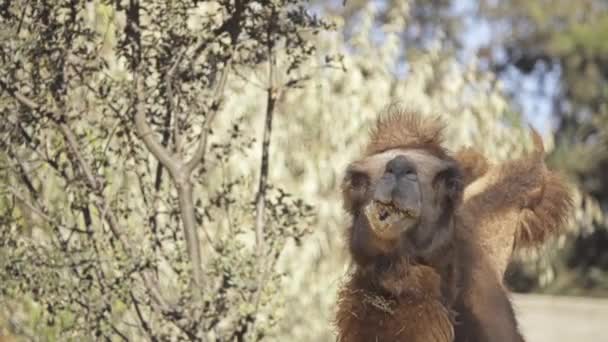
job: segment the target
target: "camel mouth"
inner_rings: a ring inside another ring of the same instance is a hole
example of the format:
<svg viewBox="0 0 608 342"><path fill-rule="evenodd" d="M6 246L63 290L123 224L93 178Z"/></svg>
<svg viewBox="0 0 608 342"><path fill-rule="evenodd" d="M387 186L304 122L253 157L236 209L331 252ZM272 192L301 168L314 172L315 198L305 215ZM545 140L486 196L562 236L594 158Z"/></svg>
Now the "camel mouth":
<svg viewBox="0 0 608 342"><path fill-rule="evenodd" d="M403 209L396 206L392 203L385 203L375 200L373 200L365 209L365 213L370 222L372 229L379 233L389 232L389 230L394 230L399 226L398 223L410 220L416 217L414 210L408 209ZM407 228L406 226L401 228Z"/></svg>
<svg viewBox="0 0 608 342"><path fill-rule="evenodd" d="M372 205L376 207L377 214L380 221L383 221L389 218L390 216L395 215L402 218L411 218L415 217L413 210L409 209L403 209L399 208L392 203L384 203L379 201L373 200Z"/></svg>

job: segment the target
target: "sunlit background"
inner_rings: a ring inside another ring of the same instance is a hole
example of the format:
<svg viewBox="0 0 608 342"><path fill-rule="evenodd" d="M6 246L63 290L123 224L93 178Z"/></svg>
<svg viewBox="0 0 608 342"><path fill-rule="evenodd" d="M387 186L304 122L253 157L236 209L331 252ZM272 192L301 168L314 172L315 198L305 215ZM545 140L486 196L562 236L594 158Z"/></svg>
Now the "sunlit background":
<svg viewBox="0 0 608 342"><path fill-rule="evenodd" d="M515 295L516 311L529 341L601 340L606 334L608 282L608 3L604 0L499 0L302 1L244 2L245 10L234 28L235 1L147 1L140 4L142 43L133 43L131 1L96 1L52 2L15 1L0 5L0 330L0 341L170 340L331 341L335 339L332 323L337 289L350 264L343 242L344 219L338 187L345 165L361 151L370 124L387 105L397 102L424 115L441 115L447 125L447 144L452 150L473 145L495 161L514 158L531 149L528 123L540 131L548 152L547 165L563 174L575 188L576 214L566 234L539 250L516 256L504 279ZM191 174L196 229L200 237L204 284L194 290L188 285L192 268L185 240L184 210L176 181L142 139L147 133L157 139L168 151L185 160L197 154L199 138L206 137L203 158ZM264 174L263 151L269 151L268 184L263 184L265 220L259 221L260 175ZM136 130L134 98L143 104L152 133ZM266 29L285 28L270 48L263 39ZM170 304L154 304L153 288L157 288ZM145 94L136 94L137 73L143 74ZM307 14L285 15L300 3ZM126 246L119 245L117 236L126 236ZM261 226L263 245L255 238ZM136 59L135 46L144 52ZM117 216L112 224L108 210Z"/></svg>

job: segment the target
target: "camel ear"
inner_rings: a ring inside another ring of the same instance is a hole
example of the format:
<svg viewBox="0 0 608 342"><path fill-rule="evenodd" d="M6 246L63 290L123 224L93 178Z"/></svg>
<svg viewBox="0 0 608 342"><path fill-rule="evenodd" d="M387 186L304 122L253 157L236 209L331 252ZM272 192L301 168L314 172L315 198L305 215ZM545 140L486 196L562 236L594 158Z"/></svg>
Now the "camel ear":
<svg viewBox="0 0 608 342"><path fill-rule="evenodd" d="M470 147L461 149L456 155L455 158L460 166L463 174L463 181L465 186L471 183L477 179L481 177L488 171L490 164L486 158L482 153L475 149Z"/></svg>

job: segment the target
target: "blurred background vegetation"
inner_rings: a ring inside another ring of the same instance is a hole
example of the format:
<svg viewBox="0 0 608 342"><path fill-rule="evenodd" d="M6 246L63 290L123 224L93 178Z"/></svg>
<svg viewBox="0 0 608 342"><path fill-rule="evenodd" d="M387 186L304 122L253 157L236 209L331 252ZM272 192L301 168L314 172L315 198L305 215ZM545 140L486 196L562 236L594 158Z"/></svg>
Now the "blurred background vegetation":
<svg viewBox="0 0 608 342"><path fill-rule="evenodd" d="M368 125L387 105L396 102L427 115L440 114L447 123L449 148L474 145L495 161L515 157L530 148L528 122L540 130L547 146L549 166L561 171L576 187L577 212L569 233L538 252L519 255L508 270L507 281L515 291L592 296L608 296L608 101L608 4L602 0L520 0L238 1L14 1L0 3L0 334L26 340L102 340L333 341L332 320L336 289L349 266L342 239L344 218L337 189L346 163L362 149Z"/></svg>

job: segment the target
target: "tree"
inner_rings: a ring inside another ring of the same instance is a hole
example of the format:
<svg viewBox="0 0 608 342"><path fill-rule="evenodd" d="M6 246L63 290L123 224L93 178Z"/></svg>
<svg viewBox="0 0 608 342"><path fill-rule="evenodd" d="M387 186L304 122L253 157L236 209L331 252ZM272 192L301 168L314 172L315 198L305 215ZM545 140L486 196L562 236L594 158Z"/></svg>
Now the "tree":
<svg viewBox="0 0 608 342"><path fill-rule="evenodd" d="M273 331L280 298L271 294L281 278L274 267L287 239L300 239L310 225L311 207L268 181L270 139L276 102L285 92L305 80L299 66L315 51L309 39L330 26L309 13L300 1L288 0L262 4L255 1L146 1L74 1L67 2L45 1L14 1L1 6L0 90L1 133L1 164L2 190L0 200L2 222L0 275L4 305L31 316L21 321L13 317L8 318L14 334L45 335L50 339L243 340L259 340ZM218 133L217 117L224 111L226 83L236 77L243 77L264 71L265 119L260 148L258 184L250 187L251 173L223 172L225 166L248 153L257 134L241 120L233 120L224 135ZM280 66L276 60L279 49L288 57ZM249 235L255 235L255 243L247 245Z"/></svg>

